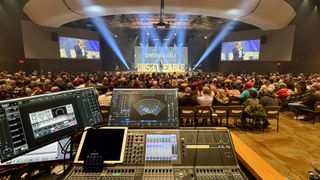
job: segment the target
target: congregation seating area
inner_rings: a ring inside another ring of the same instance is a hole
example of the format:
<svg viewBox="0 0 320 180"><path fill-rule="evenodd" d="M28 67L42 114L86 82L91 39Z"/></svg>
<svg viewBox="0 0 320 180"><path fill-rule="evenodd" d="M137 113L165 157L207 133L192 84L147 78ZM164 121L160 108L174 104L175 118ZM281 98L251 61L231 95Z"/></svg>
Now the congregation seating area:
<svg viewBox="0 0 320 180"><path fill-rule="evenodd" d="M244 106L239 105L237 106L211 106L213 107L207 106L203 107L197 106L193 107L187 106L179 106L180 124L181 127L200 127L198 126L206 127L219 126L232 127L236 128L239 127L243 130L247 130L247 125L251 124L251 128L258 127L255 125L260 123L257 117L247 118L243 118ZM266 114L266 120L277 120L276 127L277 131L279 131L279 122L280 106L265 106ZM229 123L232 119L234 120L232 124ZM264 131L264 127L260 128Z"/></svg>

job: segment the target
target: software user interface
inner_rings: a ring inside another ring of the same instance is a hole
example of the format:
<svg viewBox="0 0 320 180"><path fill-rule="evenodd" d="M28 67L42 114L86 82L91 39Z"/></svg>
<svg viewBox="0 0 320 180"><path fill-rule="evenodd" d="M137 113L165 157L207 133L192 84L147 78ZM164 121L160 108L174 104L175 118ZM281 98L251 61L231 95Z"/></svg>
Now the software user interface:
<svg viewBox="0 0 320 180"><path fill-rule="evenodd" d="M177 91L174 89L115 89L113 93L112 101L110 109L109 125L119 126L140 127L174 127L178 126L178 112Z"/></svg>
<svg viewBox="0 0 320 180"><path fill-rule="evenodd" d="M29 114L30 122L31 120L31 125L33 130L34 138L39 138L66 128L77 125L76 117L75 114L74 109L72 104L66 104L68 105L59 106L51 109L47 109L40 111L34 112Z"/></svg>
<svg viewBox="0 0 320 180"><path fill-rule="evenodd" d="M1 161L11 159L17 156L56 141L67 135L83 129L87 126L92 126L103 122L96 95L95 94L93 88L85 88L75 90L62 92L30 97L14 99L0 102L0 155Z"/></svg>
<svg viewBox="0 0 320 180"><path fill-rule="evenodd" d="M147 134L146 139L146 145L145 160L152 161L165 161L178 160L178 154L177 139L176 134Z"/></svg>

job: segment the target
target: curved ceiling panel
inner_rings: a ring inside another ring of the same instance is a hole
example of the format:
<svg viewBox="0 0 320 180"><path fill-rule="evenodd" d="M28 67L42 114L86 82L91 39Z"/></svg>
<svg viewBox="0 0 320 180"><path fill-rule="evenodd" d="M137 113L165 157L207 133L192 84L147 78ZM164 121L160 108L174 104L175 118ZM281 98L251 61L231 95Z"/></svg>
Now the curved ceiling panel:
<svg viewBox="0 0 320 180"><path fill-rule="evenodd" d="M296 14L294 10L289 4L284 1L283 0L280 4L278 0L262 0L261 2L255 10L249 15L242 18L240 18L240 21L251 24L253 24L262 29L265 30L279 29L284 27L288 25L295 16Z"/></svg>
<svg viewBox="0 0 320 180"><path fill-rule="evenodd" d="M175 14L180 13L198 15L210 16L229 19L237 19L265 30L276 29L284 27L292 20L295 15L294 9L283 0L218 0L184 0L183 3L179 0L171 0L169 1L165 1L165 13ZM24 7L24 12L29 16L31 20L40 25L52 27L58 27L69 22L95 16L103 16L119 14L134 14L159 13L160 9L160 0L107 0L64 0L59 1L55 0L29 0ZM274 11L275 7L281 9L281 11Z"/></svg>

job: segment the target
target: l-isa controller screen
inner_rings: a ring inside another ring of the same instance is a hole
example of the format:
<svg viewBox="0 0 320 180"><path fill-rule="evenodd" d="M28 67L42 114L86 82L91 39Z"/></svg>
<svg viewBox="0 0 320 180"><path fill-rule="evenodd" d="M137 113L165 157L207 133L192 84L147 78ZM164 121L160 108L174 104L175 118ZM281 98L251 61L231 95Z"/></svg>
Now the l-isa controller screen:
<svg viewBox="0 0 320 180"><path fill-rule="evenodd" d="M126 126L140 128L148 128L160 127L173 128L178 126L179 122L178 106L177 97L177 89L114 89L113 94L112 100L110 108L109 125L114 126Z"/></svg>
<svg viewBox="0 0 320 180"><path fill-rule="evenodd" d="M228 42L222 42L221 55L221 61L232 61L251 60L259 60L260 48L260 39L256 39L254 40L247 40Z"/></svg>

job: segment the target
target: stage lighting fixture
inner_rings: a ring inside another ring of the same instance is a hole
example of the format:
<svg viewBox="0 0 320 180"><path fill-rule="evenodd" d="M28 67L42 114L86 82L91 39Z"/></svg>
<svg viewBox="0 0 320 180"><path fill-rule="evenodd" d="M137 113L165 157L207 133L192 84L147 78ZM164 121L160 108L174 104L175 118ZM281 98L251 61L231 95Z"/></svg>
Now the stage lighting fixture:
<svg viewBox="0 0 320 180"><path fill-rule="evenodd" d="M120 49L119 48L117 43L114 38L112 33L107 26L103 18L99 17L93 17L92 19L91 17L92 25L93 23L98 31L99 31L103 38L109 45L116 55L125 66L129 71L130 69Z"/></svg>

